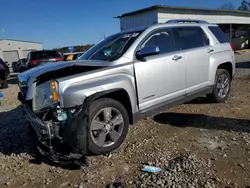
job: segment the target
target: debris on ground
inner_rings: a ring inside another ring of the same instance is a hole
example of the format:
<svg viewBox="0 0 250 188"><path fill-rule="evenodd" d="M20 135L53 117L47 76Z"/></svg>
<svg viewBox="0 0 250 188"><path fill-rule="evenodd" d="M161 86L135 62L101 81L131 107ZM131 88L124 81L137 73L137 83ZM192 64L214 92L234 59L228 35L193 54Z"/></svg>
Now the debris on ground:
<svg viewBox="0 0 250 188"><path fill-rule="evenodd" d="M161 171L161 168L152 166L144 165L143 169L142 170L142 171L152 173L157 173Z"/></svg>
<svg viewBox="0 0 250 188"><path fill-rule="evenodd" d="M159 173L155 174L149 173L142 173L140 177L139 187L195 187L209 187L213 188L218 186L216 182L212 179L214 178L214 173L210 171L210 166L207 161L200 160L193 154L185 154L187 155L182 155L175 158L169 161L166 168ZM165 164L161 164L161 166L165 166Z"/></svg>

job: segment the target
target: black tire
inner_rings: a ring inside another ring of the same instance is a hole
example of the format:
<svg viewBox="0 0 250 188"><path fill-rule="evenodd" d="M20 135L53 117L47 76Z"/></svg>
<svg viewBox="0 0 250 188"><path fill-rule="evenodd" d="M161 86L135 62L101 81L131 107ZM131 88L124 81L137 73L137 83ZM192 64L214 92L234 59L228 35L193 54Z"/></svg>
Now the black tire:
<svg viewBox="0 0 250 188"><path fill-rule="evenodd" d="M98 155L108 153L118 148L122 144L126 137L128 131L129 125L129 118L128 113L124 106L119 102L115 100L108 98L102 98L95 101L90 105L89 110L89 123L87 129L88 149L88 150L91 154L95 154ZM119 138L113 145L105 147L100 147L96 144L95 143L91 137L91 133L90 129L91 123L96 114L101 110L108 107L110 107L114 108L119 111L123 118L124 126L120 137Z"/></svg>
<svg viewBox="0 0 250 188"><path fill-rule="evenodd" d="M227 99L231 89L231 82L232 80L230 75L228 71L224 69L218 69L216 72L215 82L213 90L213 92L207 95L208 98L210 102L221 103L225 102ZM228 83L229 87L228 91L224 97L220 97L219 94L218 90L217 89L217 83L220 76L223 75L223 74L227 76L228 80Z"/></svg>

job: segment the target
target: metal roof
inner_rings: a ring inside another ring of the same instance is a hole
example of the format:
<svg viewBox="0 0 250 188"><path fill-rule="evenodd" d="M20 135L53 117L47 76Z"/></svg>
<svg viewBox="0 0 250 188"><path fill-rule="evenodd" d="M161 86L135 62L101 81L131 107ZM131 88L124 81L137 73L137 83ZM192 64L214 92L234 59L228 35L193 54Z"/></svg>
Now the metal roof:
<svg viewBox="0 0 250 188"><path fill-rule="evenodd" d="M161 8L167 10L171 10L188 11L196 11L204 14L209 12L210 13L225 15L226 15L245 16L250 17L250 12L246 11L234 10L229 10L211 9L199 8L181 7L170 6L162 5L156 5L152 6L141 9L127 13L121 15L114 18L120 18L137 14L152 10L158 9Z"/></svg>
<svg viewBox="0 0 250 188"><path fill-rule="evenodd" d="M0 41L5 41L3 40L11 41L24 42L28 43L32 43L43 44L41 42L27 41L23 40L9 39L0 39Z"/></svg>

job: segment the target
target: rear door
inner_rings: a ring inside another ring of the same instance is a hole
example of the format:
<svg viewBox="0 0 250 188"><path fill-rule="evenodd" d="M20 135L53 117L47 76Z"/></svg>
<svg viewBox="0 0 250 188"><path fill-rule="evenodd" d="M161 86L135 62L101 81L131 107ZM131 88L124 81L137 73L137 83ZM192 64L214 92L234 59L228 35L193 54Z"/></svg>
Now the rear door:
<svg viewBox="0 0 250 188"><path fill-rule="evenodd" d="M187 94L205 88L209 85L209 65L210 57L214 50L209 45L209 40L201 27L197 26L185 26L177 27L173 28L173 31L178 48L182 50L183 55L185 59L186 76Z"/></svg>

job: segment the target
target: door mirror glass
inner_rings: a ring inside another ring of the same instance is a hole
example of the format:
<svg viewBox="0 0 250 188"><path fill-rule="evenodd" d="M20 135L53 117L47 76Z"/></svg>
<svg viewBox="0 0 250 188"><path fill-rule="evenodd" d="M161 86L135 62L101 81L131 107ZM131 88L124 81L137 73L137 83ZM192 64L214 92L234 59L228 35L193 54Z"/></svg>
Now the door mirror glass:
<svg viewBox="0 0 250 188"><path fill-rule="evenodd" d="M155 45L150 45L152 46L146 46L144 47L136 53L136 55L138 58L147 57L145 56L155 55L160 53L160 51L159 47Z"/></svg>

